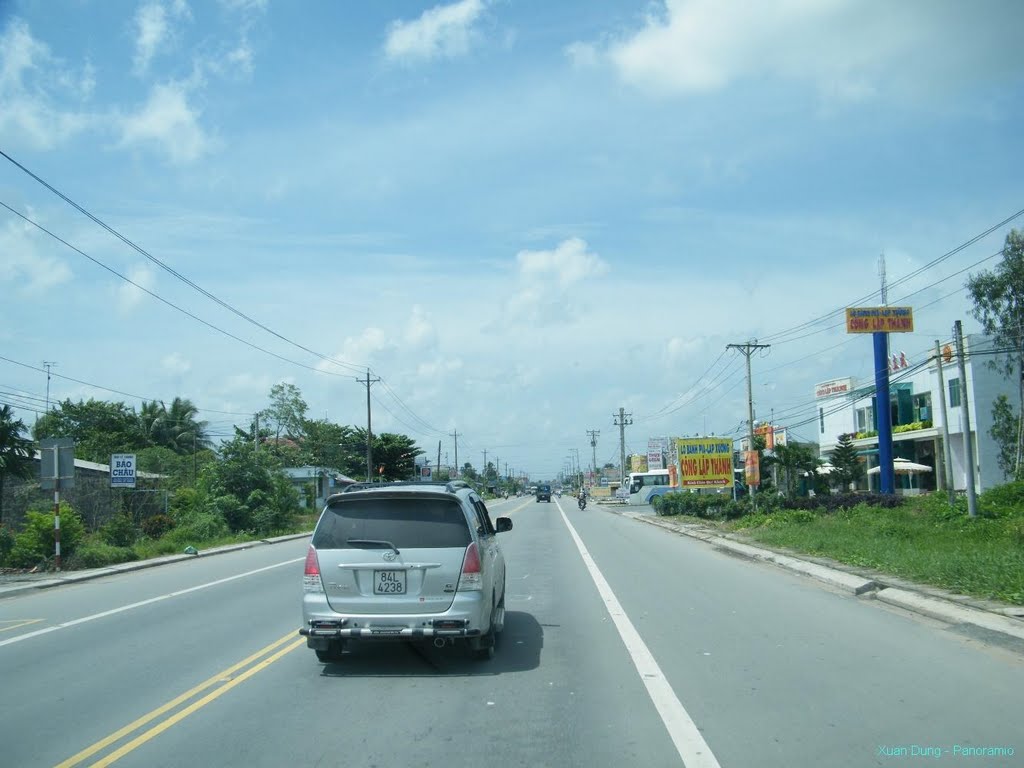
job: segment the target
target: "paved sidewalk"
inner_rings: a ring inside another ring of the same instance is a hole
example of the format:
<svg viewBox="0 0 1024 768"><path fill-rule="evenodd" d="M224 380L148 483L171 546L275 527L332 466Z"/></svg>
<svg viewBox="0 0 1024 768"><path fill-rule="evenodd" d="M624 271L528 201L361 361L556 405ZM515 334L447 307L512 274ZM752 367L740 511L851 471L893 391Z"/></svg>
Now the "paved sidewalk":
<svg viewBox="0 0 1024 768"><path fill-rule="evenodd" d="M1009 638L1017 650L1024 651L1024 606L1010 606L992 601L950 593L935 587L915 583L886 574L804 554L771 550L758 543L753 544L736 534L726 533L709 526L638 512L635 508L601 505L602 509L683 535L702 540L720 549L751 559L770 563L815 579L853 595L873 599L954 625L971 625Z"/></svg>
<svg viewBox="0 0 1024 768"><path fill-rule="evenodd" d="M34 590L81 582L106 576L184 561L242 550L260 546L309 537L312 532L307 532L230 545L199 551L197 555L183 554L171 555L119 564L101 568L70 571L29 573L22 572L0 573L0 600Z"/></svg>

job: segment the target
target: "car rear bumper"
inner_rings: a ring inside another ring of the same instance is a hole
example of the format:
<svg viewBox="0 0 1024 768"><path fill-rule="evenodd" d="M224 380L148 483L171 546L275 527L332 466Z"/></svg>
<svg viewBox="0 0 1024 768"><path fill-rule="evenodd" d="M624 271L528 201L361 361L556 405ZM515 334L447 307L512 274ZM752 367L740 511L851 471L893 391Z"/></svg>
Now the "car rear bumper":
<svg viewBox="0 0 1024 768"><path fill-rule="evenodd" d="M446 611L436 613L414 614L341 614L332 610L323 594L305 594L304 599L304 622L299 634L306 637L308 647L320 647L313 640L327 642L338 639L353 639L377 641L476 637L481 635L489 621L489 606L482 593L475 592L459 593Z"/></svg>
<svg viewBox="0 0 1024 768"><path fill-rule="evenodd" d="M412 639L455 638L477 637L482 633L479 629L464 627L441 629L430 627L418 627L414 628L404 627L370 627L366 628L317 626L310 628L301 628L298 633L310 640L315 639L331 640L335 639L406 640Z"/></svg>

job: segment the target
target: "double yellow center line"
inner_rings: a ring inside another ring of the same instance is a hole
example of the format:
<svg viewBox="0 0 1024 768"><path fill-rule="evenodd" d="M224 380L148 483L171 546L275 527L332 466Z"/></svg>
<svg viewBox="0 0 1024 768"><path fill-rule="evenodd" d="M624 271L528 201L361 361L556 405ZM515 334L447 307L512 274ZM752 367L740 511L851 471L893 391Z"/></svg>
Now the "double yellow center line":
<svg viewBox="0 0 1024 768"><path fill-rule="evenodd" d="M297 634L293 631L243 660L211 677L203 682L60 763L55 768L72 768L152 723L156 723L99 760L91 764L92 768L98 768L110 765L187 717L305 643L304 637L295 638ZM183 705L209 689L213 690L180 709ZM171 716L160 719L172 712ZM242 669L246 670L235 676Z"/></svg>

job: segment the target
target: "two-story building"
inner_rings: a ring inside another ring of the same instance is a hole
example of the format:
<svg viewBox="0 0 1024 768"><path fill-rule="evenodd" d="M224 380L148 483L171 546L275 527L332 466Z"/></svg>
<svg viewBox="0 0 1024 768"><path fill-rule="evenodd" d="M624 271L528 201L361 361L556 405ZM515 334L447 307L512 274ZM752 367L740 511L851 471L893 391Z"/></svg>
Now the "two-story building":
<svg viewBox="0 0 1024 768"><path fill-rule="evenodd" d="M949 488L944 472L942 398L946 404L952 460L952 488L966 490L963 402L966 394L975 464L975 483L977 492L1001 483L1006 479L997 462L998 447L988 434L993 422L991 411L995 398L1003 393L1016 402L1015 383L988 366L995 354L992 339L982 335L970 335L965 338L965 381L961 381L952 341L940 344L939 361L933 353L923 360L908 360L900 353L890 356L890 388L888 404L892 419L894 455L931 468L930 472L896 476L897 488L931 490ZM878 466L878 445L876 416L878 404L873 381L857 383L851 376L823 382L814 388L818 415L817 430L822 457L827 456L835 447L842 434L854 434L855 444L869 469ZM868 475L861 487L877 490L878 477ZM939 363L942 367L943 387L939 385Z"/></svg>

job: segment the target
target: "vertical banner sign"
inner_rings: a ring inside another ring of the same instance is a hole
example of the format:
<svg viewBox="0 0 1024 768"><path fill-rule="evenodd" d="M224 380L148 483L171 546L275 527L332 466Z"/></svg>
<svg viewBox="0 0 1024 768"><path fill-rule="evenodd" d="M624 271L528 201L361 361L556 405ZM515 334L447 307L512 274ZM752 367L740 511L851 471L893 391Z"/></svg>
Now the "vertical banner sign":
<svg viewBox="0 0 1024 768"><path fill-rule="evenodd" d="M734 482L733 469L733 441L729 438L684 438L677 439L680 473L680 487L693 489L706 488L725 488L732 487Z"/></svg>
<svg viewBox="0 0 1024 768"><path fill-rule="evenodd" d="M651 471L664 469L663 446L663 441L659 438L652 438L648 440L647 459L648 471Z"/></svg>
<svg viewBox="0 0 1024 768"><path fill-rule="evenodd" d="M745 465L744 469L746 485L750 486L760 486L759 457L757 450L747 450L744 457Z"/></svg>
<svg viewBox="0 0 1024 768"><path fill-rule="evenodd" d="M110 465L110 484L111 488L136 488L136 454L112 454Z"/></svg>
<svg viewBox="0 0 1024 768"><path fill-rule="evenodd" d="M432 481L432 468L429 466L423 466L420 470L420 479L424 481Z"/></svg>

